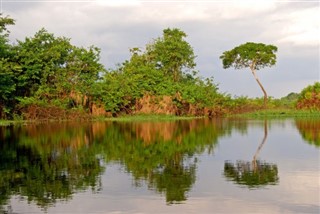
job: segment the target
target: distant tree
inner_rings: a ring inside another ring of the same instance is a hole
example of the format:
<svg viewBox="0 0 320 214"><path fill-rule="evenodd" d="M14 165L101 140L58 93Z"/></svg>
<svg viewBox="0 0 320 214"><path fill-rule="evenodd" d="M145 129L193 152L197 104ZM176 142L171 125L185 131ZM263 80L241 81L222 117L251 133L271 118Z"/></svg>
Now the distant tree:
<svg viewBox="0 0 320 214"><path fill-rule="evenodd" d="M300 95L299 93L292 92L290 93L286 96L285 96L280 99L281 105L283 105L283 106L292 108L295 107L297 102Z"/></svg>
<svg viewBox="0 0 320 214"><path fill-rule="evenodd" d="M264 94L264 104L266 107L268 96L266 91L256 75L256 70L266 67L270 67L276 64L276 56L275 52L277 52L277 47L272 45L266 45L262 43L255 43L249 42L236 47L232 50L226 51L219 57L222 59L223 67L225 69L232 67L236 68L234 69L250 68L251 71L260 87Z"/></svg>

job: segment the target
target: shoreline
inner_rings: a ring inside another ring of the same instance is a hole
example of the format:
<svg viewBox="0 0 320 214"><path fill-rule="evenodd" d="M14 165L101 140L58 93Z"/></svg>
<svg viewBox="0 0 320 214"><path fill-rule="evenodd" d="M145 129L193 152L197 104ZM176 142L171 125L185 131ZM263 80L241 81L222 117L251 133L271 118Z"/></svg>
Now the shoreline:
<svg viewBox="0 0 320 214"><path fill-rule="evenodd" d="M74 122L78 121L93 122L99 121L130 122L143 122L148 121L152 122L159 121L167 121L188 120L208 118L210 117L206 116L178 116L174 115L152 114L139 114L135 115L122 115L118 117L93 117L89 119L82 120L76 119L65 119L31 120L0 120L0 126L20 125L24 125L38 123L66 122ZM269 109L252 112L236 114L231 114L219 117L212 117L215 118L232 118L255 119L280 119L297 118L301 118L312 119L310 118L320 119L320 111L301 110L281 109Z"/></svg>

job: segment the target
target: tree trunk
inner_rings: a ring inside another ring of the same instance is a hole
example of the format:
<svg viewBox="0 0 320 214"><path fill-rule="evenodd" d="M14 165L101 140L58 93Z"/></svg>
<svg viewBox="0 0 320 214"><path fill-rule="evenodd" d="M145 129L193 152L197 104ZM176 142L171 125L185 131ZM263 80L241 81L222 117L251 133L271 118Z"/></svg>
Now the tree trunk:
<svg viewBox="0 0 320 214"><path fill-rule="evenodd" d="M267 106L267 102L268 96L264 88L258 78L256 74L256 73L255 69L251 67L252 74L253 74L256 80L264 94L264 107L266 108Z"/></svg>
<svg viewBox="0 0 320 214"><path fill-rule="evenodd" d="M253 158L253 161L252 162L254 170L256 170L256 165L257 167L256 163L257 157L259 153L266 141L268 135L267 120L265 120L264 123L264 137L255 154Z"/></svg>

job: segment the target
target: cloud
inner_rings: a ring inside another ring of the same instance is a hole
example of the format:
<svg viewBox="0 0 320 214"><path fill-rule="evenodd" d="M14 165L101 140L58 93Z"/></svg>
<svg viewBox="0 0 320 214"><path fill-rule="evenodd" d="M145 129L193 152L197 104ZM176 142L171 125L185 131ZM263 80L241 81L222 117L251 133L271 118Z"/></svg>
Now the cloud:
<svg viewBox="0 0 320 214"><path fill-rule="evenodd" d="M320 12L319 8L309 8L304 10L294 11L290 13L283 16L282 19L285 24L280 32L282 38L277 41L280 43L292 43L295 45L319 46L319 37L320 33L319 28Z"/></svg>
<svg viewBox="0 0 320 214"><path fill-rule="evenodd" d="M94 2L98 4L98 5L105 6L121 7L126 6L124 7L133 6L140 5L140 1L136 0L95 0Z"/></svg>

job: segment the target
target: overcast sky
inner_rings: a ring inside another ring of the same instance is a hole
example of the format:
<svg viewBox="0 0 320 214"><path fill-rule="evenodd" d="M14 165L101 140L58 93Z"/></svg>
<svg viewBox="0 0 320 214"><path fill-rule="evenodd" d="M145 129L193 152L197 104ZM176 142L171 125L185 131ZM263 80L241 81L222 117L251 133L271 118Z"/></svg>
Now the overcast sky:
<svg viewBox="0 0 320 214"><path fill-rule="evenodd" d="M10 27L11 33L10 38L12 42L32 36L43 27L56 36L64 36L70 38L74 45L87 47L93 45L101 48L101 62L108 68L114 68L117 63L121 63L130 57L129 49L135 47L143 48L154 39L162 35L163 28L179 28L188 35L187 40L193 48L197 56L196 61L200 76L205 77L213 76L215 81L219 86L220 91L236 96L261 97L263 94L251 73L248 69L236 70L230 69L224 70L219 56L225 51L247 42L259 42L267 44L272 44L278 47L276 66L258 71L258 75L269 95L278 98L286 95L291 92L299 92L306 86L320 80L320 72L319 41L320 5L319 0L291 1L280 1L255 0L251 1L195 0L184 1L180 0L150 0L146 1L132 0L92 0L82 1L70 0L66 1L60 0L0 0L0 10L4 15L8 15L16 20L15 26Z"/></svg>

